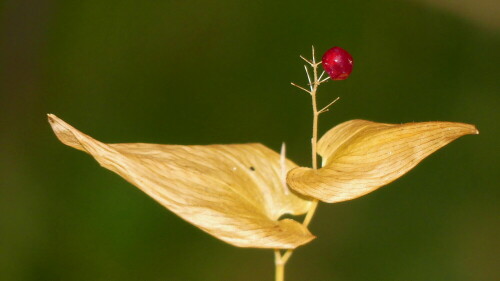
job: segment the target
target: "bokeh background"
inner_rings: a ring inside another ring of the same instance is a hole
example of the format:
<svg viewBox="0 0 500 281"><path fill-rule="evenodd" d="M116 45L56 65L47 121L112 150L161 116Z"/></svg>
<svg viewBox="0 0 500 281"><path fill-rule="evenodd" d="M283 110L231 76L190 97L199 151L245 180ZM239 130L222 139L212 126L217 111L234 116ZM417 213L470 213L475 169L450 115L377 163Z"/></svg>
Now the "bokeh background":
<svg viewBox="0 0 500 281"><path fill-rule="evenodd" d="M331 205L321 204L310 229L319 238L298 250L287 266L287 281L324 280L347 281L386 280L447 280L465 281L500 280L499 174L498 155L500 91L500 2L491 0L251 1L209 1L5 0L1 2L0 99L0 280L273 280L273 251L234 248L187 224L110 171L102 169L89 156L61 144L53 135L44 114L54 113L76 127L104 142L142 142L180 144L200 144L261 142L277 151L284 140L287 144L289 157L301 165L309 165L310 111L309 96L290 86L288 82L306 83L299 54L309 56L312 43L320 54L336 44L348 50L355 58L355 69L349 80L327 84L320 89L320 105L340 95L341 99L320 121L320 134L342 121L359 118L392 123L442 120L475 123L482 134L464 137L432 155L410 173L390 185L357 200Z"/></svg>

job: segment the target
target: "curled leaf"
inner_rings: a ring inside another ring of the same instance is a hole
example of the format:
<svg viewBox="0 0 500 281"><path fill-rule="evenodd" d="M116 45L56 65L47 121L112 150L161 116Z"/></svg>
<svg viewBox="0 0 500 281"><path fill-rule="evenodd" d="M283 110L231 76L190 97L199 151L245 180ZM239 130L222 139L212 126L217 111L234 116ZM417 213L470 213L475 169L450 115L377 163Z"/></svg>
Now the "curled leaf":
<svg viewBox="0 0 500 281"><path fill-rule="evenodd" d="M120 144L104 144L80 132L54 115L48 114L49 122L60 141L67 145L90 154L104 167L118 174L177 215L208 233L230 244L241 247L270 248L294 248L310 241L315 237L306 228L296 221L289 219L278 220L285 213L296 215L304 214L310 206L310 202L292 193L285 193L285 187L281 178L280 155L261 144L247 144L192 146L147 144L142 143ZM287 170L297 166L287 159L286 164Z"/></svg>
<svg viewBox="0 0 500 281"><path fill-rule="evenodd" d="M292 189L302 194L330 203L345 201L357 198L375 190L391 182L405 174L430 154L461 136L468 134L478 134L477 129L472 125L462 123L444 122L429 122L398 124L387 124L361 120L352 120L343 123L329 130L318 142L318 153L323 157L323 168L316 170L302 167L291 170L287 176L287 182Z"/></svg>

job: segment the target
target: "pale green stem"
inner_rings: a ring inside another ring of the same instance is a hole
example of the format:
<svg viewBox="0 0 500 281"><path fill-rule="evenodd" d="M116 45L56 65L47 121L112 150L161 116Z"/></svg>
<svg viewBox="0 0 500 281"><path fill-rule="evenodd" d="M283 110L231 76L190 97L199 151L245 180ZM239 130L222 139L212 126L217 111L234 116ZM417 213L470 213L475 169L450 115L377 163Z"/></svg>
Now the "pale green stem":
<svg viewBox="0 0 500 281"><path fill-rule="evenodd" d="M282 258L279 250L277 248L275 251L275 281L284 281L284 269L285 263L282 262Z"/></svg>
<svg viewBox="0 0 500 281"><path fill-rule="evenodd" d="M312 91L308 91L303 88L292 83L292 85L296 86L301 89L307 91L311 95L312 101L313 116L312 137L311 141L312 151L312 168L317 170L317 144L318 118L320 114L326 111L329 106L335 102L335 101L331 103L322 109L318 111L316 97L317 89L321 82L318 78L317 68L320 63L316 63L315 59L314 48L313 46L312 53L312 63L310 62L313 69L313 80L310 86L311 90ZM284 281L284 268L287 262L292 255L294 250L290 249L286 250L282 256L280 251L276 249L275 252L275 262L276 270L275 281ZM318 204L318 200L314 199L303 221L303 225L307 227L310 223L315 212Z"/></svg>

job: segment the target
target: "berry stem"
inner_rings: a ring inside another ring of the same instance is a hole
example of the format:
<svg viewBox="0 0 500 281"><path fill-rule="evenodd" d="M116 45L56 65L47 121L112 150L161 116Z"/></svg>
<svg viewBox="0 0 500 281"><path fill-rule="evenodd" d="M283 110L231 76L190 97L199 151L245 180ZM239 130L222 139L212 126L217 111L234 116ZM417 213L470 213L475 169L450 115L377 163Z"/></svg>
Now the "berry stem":
<svg viewBox="0 0 500 281"><path fill-rule="evenodd" d="M306 74L308 79L310 91L294 83L290 83L294 86L310 94L312 103L313 116L312 133L311 143L312 153L312 169L318 169L317 160L317 149L318 127L319 114L329 111L328 108L336 102L340 98L337 98L318 111L316 95L319 85L331 78L329 77L322 79L324 72L318 77L318 67L322 62L316 63L314 45L312 48L312 61L300 56L313 70L313 75L312 80L308 69L305 65ZM276 270L275 281L284 281L284 268L287 262L293 253L293 250L289 249L282 254L279 249L275 249L275 264ZM307 227L311 221L317 208L318 200L314 199L303 221L303 225Z"/></svg>
<svg viewBox="0 0 500 281"><path fill-rule="evenodd" d="M314 47L312 47L313 63L313 67L314 83L312 83L311 88L312 107L313 111L313 115L312 138L311 142L312 144L312 168L317 170L317 136L318 122L318 118L320 113L317 108L317 104L316 95L319 84L318 76L317 71L318 64L315 63L315 54Z"/></svg>
<svg viewBox="0 0 500 281"><path fill-rule="evenodd" d="M318 73L317 69L320 63L322 62L316 63L315 56L315 50L313 45L312 48L312 60L313 64L311 65L313 69L314 81L313 85L311 85L311 92L313 116L312 135L311 143L312 151L312 167L315 171L317 168L317 145L318 125L319 115L325 111L333 102L328 105L324 108L318 111L317 104L317 98L316 98L318 87L321 83L320 79L318 77ZM314 199L310 208L307 213L303 222L303 225L307 227L311 221L317 208L318 200Z"/></svg>

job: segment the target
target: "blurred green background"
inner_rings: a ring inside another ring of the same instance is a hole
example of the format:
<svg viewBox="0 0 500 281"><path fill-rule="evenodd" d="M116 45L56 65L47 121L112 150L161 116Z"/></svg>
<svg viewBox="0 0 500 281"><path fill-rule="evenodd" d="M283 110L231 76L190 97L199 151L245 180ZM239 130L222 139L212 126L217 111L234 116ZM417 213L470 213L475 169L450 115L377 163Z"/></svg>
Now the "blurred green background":
<svg viewBox="0 0 500 281"><path fill-rule="evenodd" d="M320 121L320 135L337 123L356 118L392 123L442 120L475 123L482 134L464 137L432 155L410 173L390 185L357 200L331 205L321 204L310 229L319 238L297 251L287 266L287 281L323 280L346 281L387 280L452 280L465 281L500 280L499 170L498 159L499 118L500 10L498 1L401 0L343 1L132 1L4 0L0 4L1 21L0 156L0 280L273 280L273 251L231 247L186 223L111 172L101 168L89 156L61 144L52 133L44 114L54 113L77 128L104 142L138 142L190 144L261 142L276 150L286 140L289 157L301 165L309 165L310 97L289 85L290 81L306 83L299 54L310 56L310 44L315 44L319 54L338 44L354 56L355 68L349 80L327 84L320 89L320 105L340 95L341 99Z"/></svg>

